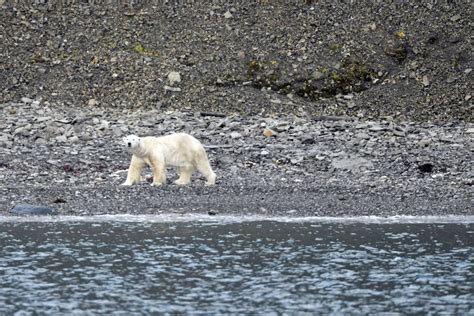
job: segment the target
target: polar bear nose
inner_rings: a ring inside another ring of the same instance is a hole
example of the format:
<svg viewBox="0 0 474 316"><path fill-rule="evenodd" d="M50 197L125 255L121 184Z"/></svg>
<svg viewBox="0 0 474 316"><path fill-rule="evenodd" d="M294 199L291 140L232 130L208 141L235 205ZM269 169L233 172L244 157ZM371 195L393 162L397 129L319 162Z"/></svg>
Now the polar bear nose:
<svg viewBox="0 0 474 316"><path fill-rule="evenodd" d="M131 143L129 141L128 143L128 147L131 147Z"/></svg>

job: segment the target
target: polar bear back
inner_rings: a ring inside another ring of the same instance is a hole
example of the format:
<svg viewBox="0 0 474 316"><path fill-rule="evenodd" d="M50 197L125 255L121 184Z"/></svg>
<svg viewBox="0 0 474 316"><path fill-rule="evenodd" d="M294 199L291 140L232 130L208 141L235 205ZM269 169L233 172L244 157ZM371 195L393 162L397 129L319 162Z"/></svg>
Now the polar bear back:
<svg viewBox="0 0 474 316"><path fill-rule="evenodd" d="M191 166L195 164L196 161L202 159L205 155L207 159L206 153L200 141L188 134L182 133L173 134L159 137L154 137L150 136L141 138L141 150L136 154L139 156L143 155L145 157L149 156L153 151L153 154L158 156L163 157L166 165L181 167Z"/></svg>

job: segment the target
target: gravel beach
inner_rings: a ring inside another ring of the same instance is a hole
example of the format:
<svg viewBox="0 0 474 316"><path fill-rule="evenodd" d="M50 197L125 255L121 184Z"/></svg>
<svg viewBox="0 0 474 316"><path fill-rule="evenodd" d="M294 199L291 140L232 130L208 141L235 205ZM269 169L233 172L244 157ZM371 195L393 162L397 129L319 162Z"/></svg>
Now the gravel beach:
<svg viewBox="0 0 474 316"><path fill-rule="evenodd" d="M51 206L61 214L87 215L96 214L140 214L178 212L251 214L305 216L379 215L383 216L404 215L437 215L458 214L473 215L472 200L474 178L472 158L474 125L470 123L440 124L353 120L346 117L299 118L292 116L263 117L234 115L225 117L211 116L207 113L148 110L144 111L109 111L79 108L49 108L38 102L24 99L25 103L13 103L2 106L1 171L0 212L6 214L17 202ZM123 148L121 138L128 134L163 136L171 132L188 132L203 142L207 149L211 163L218 177L216 187L205 187L205 179L195 173L190 186L180 187L171 183L177 176L175 170L169 169L168 184L161 187L151 187L151 170L143 174L143 182L138 186L122 187L131 156Z"/></svg>
<svg viewBox="0 0 474 316"><path fill-rule="evenodd" d="M181 213L317 216L473 215L474 137L472 94L472 31L469 20L473 7L465 1L430 4L373 4L365 6L328 1L283 3L175 4L121 8L107 6L95 7L83 4L64 8L48 8L44 5L23 6L6 1L0 8L0 215L7 215L14 206L21 203L49 206L64 215ZM139 186L123 187L130 158L120 142L125 135L157 136L186 131L204 143L217 176L217 186L205 187L205 180L195 173L190 186L180 187L171 182L177 178L176 170L168 169L168 183L161 187L151 187L151 171L147 169Z"/></svg>

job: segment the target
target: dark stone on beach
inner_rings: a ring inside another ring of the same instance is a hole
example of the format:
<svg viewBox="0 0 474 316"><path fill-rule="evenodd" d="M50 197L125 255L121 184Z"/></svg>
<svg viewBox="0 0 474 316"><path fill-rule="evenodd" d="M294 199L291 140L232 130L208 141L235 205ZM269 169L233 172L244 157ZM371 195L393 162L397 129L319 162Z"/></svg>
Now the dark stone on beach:
<svg viewBox="0 0 474 316"><path fill-rule="evenodd" d="M431 173L433 170L433 166L434 168L433 164L429 163L424 163L420 165L419 164L418 169L421 171L419 172L426 173Z"/></svg>
<svg viewBox="0 0 474 316"><path fill-rule="evenodd" d="M11 213L14 215L22 216L43 215L55 215L56 211L50 207L37 205L25 204L17 204L16 206L12 208Z"/></svg>
<svg viewBox="0 0 474 316"><path fill-rule="evenodd" d="M306 135L308 136L304 136L301 140L301 143L304 144L315 144L316 142L316 141L313 137Z"/></svg>
<svg viewBox="0 0 474 316"><path fill-rule="evenodd" d="M215 112L200 112L200 115L204 117L208 116L215 117L226 117L227 115L223 113Z"/></svg>

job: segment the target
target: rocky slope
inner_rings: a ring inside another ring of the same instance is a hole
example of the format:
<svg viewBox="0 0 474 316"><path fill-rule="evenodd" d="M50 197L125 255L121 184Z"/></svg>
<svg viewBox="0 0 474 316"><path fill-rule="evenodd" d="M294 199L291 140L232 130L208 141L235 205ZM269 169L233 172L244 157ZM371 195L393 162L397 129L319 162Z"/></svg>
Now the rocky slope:
<svg viewBox="0 0 474 316"><path fill-rule="evenodd" d="M175 1L134 2L136 6L92 5L82 1L72 1L70 6L58 6L59 1L43 5L13 5L7 0L0 10L0 81L0 103L19 100L28 97L61 106L91 107L213 110L250 114L273 113L349 115L369 119L391 116L400 120L433 121L472 120L472 4L468 1L442 1L422 3L407 1L295 1L230 1L225 4ZM183 81L171 88L166 76L173 71L179 72Z"/></svg>

